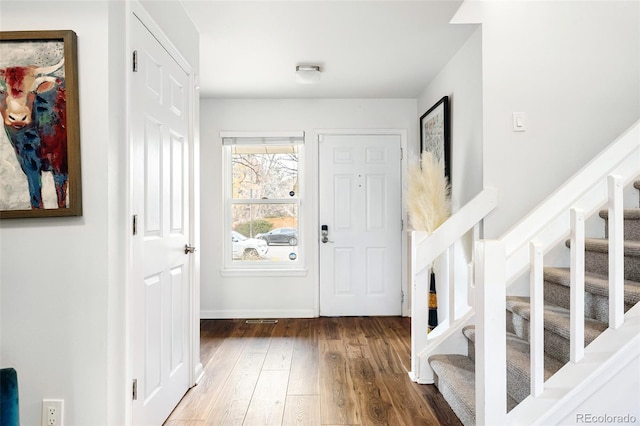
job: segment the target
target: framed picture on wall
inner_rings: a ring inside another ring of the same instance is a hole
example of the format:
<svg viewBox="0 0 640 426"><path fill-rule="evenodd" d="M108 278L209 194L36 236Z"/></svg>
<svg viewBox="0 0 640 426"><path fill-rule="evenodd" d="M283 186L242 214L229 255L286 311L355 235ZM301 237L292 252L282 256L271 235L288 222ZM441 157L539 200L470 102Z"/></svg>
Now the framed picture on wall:
<svg viewBox="0 0 640 426"><path fill-rule="evenodd" d="M439 159L444 159L445 175L451 183L451 158L450 135L449 97L444 96L423 114L420 118L420 152L428 151L433 153Z"/></svg>
<svg viewBox="0 0 640 426"><path fill-rule="evenodd" d="M30 31L0 32L0 111L3 123L0 133L0 218L12 218L74 216L82 216L77 57L77 36L72 30L57 31Z"/></svg>

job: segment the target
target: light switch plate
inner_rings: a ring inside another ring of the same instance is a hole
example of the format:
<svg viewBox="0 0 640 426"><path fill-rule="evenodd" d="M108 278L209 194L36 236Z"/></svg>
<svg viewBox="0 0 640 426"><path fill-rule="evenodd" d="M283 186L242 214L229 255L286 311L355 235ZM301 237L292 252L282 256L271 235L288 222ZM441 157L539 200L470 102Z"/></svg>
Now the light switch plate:
<svg viewBox="0 0 640 426"><path fill-rule="evenodd" d="M513 112L513 131L516 132L522 132L526 131L525 115L524 112Z"/></svg>

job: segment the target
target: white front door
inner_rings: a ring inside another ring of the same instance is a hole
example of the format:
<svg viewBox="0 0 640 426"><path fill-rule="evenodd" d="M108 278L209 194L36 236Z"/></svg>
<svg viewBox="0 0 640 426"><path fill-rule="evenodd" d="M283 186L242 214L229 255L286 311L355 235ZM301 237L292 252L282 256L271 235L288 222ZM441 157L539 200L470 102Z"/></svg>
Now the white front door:
<svg viewBox="0 0 640 426"><path fill-rule="evenodd" d="M132 209L137 217L137 234L133 237L132 330L132 376L137 382L137 398L132 402L133 425L161 425L189 388L190 353L189 349L190 293L190 255L185 253L185 245L189 243L190 210L189 187L189 107L188 75L144 26L141 22L134 18L132 25L132 47L137 53L137 71L132 73L131 111L132 153Z"/></svg>
<svg viewBox="0 0 640 426"><path fill-rule="evenodd" d="M356 316L401 315L401 233L402 229L401 144L399 135L327 135L320 135L319 150L319 218L321 226L327 226L326 242L320 240L320 316Z"/></svg>

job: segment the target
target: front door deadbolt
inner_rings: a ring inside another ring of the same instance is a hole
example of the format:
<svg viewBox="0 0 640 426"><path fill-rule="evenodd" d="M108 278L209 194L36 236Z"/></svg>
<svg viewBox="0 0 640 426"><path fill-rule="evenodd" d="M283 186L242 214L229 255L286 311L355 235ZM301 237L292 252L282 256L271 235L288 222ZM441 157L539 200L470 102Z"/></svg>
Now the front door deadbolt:
<svg viewBox="0 0 640 426"><path fill-rule="evenodd" d="M326 225L321 225L321 233L322 237L321 239L322 243L328 243L328 242L332 243L335 241L330 241L328 237L329 232L328 230L328 226Z"/></svg>

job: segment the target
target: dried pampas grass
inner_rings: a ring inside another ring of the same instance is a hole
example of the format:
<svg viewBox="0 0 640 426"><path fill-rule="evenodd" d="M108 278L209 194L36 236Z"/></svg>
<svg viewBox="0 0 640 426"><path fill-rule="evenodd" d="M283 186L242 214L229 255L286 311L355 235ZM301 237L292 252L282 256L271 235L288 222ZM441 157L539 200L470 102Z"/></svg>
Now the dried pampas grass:
<svg viewBox="0 0 640 426"><path fill-rule="evenodd" d="M426 231L431 235L451 214L450 199L450 185L444 173L444 162L441 157L429 152L422 152L421 167L417 165L411 165L408 172L407 193L407 206L410 219L413 229L420 231Z"/></svg>

